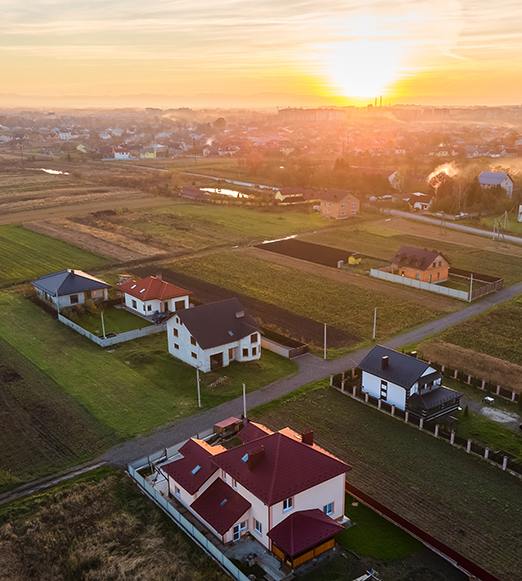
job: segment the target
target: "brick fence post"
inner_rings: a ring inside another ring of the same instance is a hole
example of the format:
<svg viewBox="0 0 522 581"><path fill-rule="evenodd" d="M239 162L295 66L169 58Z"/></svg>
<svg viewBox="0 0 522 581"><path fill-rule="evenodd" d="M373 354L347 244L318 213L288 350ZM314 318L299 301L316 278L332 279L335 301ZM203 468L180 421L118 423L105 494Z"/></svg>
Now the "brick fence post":
<svg viewBox="0 0 522 581"><path fill-rule="evenodd" d="M456 368L454 371L453 378L456 379L458 374L458 370Z"/></svg>
<svg viewBox="0 0 522 581"><path fill-rule="evenodd" d="M351 370L351 377L354 378L356 377L356 370L357 369L353 368Z"/></svg>
<svg viewBox="0 0 522 581"><path fill-rule="evenodd" d="M480 390L481 388L481 390L485 390L486 380L484 379L482 379L481 384Z"/></svg>
<svg viewBox="0 0 522 581"><path fill-rule="evenodd" d="M405 421L407 424L409 417L409 412L407 411L405 411Z"/></svg>
<svg viewBox="0 0 522 581"><path fill-rule="evenodd" d="M471 383L472 377L473 376L469 375L467 377L467 384L470 385Z"/></svg>
<svg viewBox="0 0 522 581"><path fill-rule="evenodd" d="M487 446L484 451L484 459L486 459L487 460L489 456L489 449Z"/></svg>
<svg viewBox="0 0 522 581"><path fill-rule="evenodd" d="M395 414L395 407L393 404L391 407L391 415L394 416Z"/></svg>
<svg viewBox="0 0 522 581"><path fill-rule="evenodd" d="M511 397L511 401L515 401L516 399L516 392L514 391L512 391Z"/></svg>
<svg viewBox="0 0 522 581"><path fill-rule="evenodd" d="M507 469L508 461L508 457L504 455L502 465L502 470L506 471L505 470Z"/></svg>
<svg viewBox="0 0 522 581"><path fill-rule="evenodd" d="M333 384L333 381L334 375L332 375L334 374L330 375L330 385L332 388Z"/></svg>
<svg viewBox="0 0 522 581"><path fill-rule="evenodd" d="M365 396L365 403L368 403L369 397L369 395L366 391Z"/></svg>
<svg viewBox="0 0 522 581"><path fill-rule="evenodd" d="M356 397L356 391L357 389L355 385L352 388L352 395L355 399Z"/></svg>
<svg viewBox="0 0 522 581"><path fill-rule="evenodd" d="M437 424L436 423L434 433L435 437L438 437L439 431L439 425Z"/></svg>
<svg viewBox="0 0 522 581"><path fill-rule="evenodd" d="M342 380L341 385L341 390L344 394L345 390L345 380Z"/></svg>
<svg viewBox="0 0 522 581"><path fill-rule="evenodd" d="M501 386L499 385L497 385L496 388L496 395L499 395L500 393Z"/></svg>
<svg viewBox="0 0 522 581"><path fill-rule="evenodd" d="M380 410L382 407L382 401L380 398L378 401L378 409Z"/></svg>
<svg viewBox="0 0 522 581"><path fill-rule="evenodd" d="M456 431L452 430L450 436L450 444L453 445L454 445L455 436L455 432Z"/></svg>
<svg viewBox="0 0 522 581"><path fill-rule="evenodd" d="M471 452L471 443L472 443L471 439L468 439L467 442L466 448L466 452L469 453Z"/></svg>
<svg viewBox="0 0 522 581"><path fill-rule="evenodd" d="M419 429L422 430L424 425L424 418L421 417L419 423Z"/></svg>
<svg viewBox="0 0 522 581"><path fill-rule="evenodd" d="M441 365L441 373L444 373L445 369L445 365Z"/></svg>

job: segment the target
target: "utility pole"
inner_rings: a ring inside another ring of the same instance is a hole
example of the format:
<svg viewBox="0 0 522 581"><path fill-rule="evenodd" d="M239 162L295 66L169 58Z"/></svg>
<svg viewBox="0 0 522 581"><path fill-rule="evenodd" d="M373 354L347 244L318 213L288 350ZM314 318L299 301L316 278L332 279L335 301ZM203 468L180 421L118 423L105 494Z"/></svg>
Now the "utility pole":
<svg viewBox="0 0 522 581"><path fill-rule="evenodd" d="M104 312L102 309L100 313L101 314L101 318L102 332L103 338L106 339L105 325L104 320Z"/></svg>
<svg viewBox="0 0 522 581"><path fill-rule="evenodd" d="M327 325L328 324L324 323L323 343L323 359L326 360L327 358Z"/></svg>
<svg viewBox="0 0 522 581"><path fill-rule="evenodd" d="M243 416L246 420L247 416L247 412L246 397L246 384L244 383L242 384L243 392Z"/></svg>
<svg viewBox="0 0 522 581"><path fill-rule="evenodd" d="M200 382L200 374L199 365L196 369L197 388L197 392L198 408L202 408L201 401Z"/></svg>
<svg viewBox="0 0 522 581"><path fill-rule="evenodd" d="M374 308L373 328L372 338L375 342L376 338L377 322L377 307Z"/></svg>
<svg viewBox="0 0 522 581"><path fill-rule="evenodd" d="M472 300L473 281L473 273L472 271L470 278L470 285L469 289L468 302L471 302Z"/></svg>

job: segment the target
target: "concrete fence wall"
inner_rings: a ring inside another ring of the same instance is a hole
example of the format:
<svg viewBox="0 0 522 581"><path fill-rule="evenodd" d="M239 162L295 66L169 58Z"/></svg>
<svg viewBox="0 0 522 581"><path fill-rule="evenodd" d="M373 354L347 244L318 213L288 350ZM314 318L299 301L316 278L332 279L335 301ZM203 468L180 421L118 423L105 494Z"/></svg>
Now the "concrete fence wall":
<svg viewBox="0 0 522 581"><path fill-rule="evenodd" d="M98 345L105 348L118 344L155 334L166 331L166 324L153 325L117 334L113 337L109 337L105 338L95 335L61 314L58 314L58 320L78 333L86 337Z"/></svg>
<svg viewBox="0 0 522 581"><path fill-rule="evenodd" d="M370 276L383 280L435 293L451 297L464 301L469 301L469 293L467 292L431 283L428 283L402 276L394 274L378 269L371 268L370 271Z"/></svg>
<svg viewBox="0 0 522 581"><path fill-rule="evenodd" d="M261 342L262 348L275 353L285 358L290 359L294 358L307 352L308 348L305 344L300 347L290 347L269 338L262 336Z"/></svg>

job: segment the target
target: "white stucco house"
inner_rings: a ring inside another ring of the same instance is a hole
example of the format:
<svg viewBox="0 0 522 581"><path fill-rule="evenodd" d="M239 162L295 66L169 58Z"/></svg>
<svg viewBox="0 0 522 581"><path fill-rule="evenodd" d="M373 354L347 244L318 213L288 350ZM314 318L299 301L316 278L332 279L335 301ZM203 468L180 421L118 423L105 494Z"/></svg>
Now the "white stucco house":
<svg viewBox="0 0 522 581"><path fill-rule="evenodd" d="M181 503L223 543L237 542L247 533L292 569L330 549L335 545L334 536L343 530L345 502L345 484L348 465L318 446L314 441L313 431L299 434L287 427L275 433L260 424L244 420L238 435L243 444L227 449L220 445L212 446L202 440L190 439L180 449L178 458L161 466L160 470L168 481L168 496Z"/></svg>
<svg viewBox="0 0 522 581"><path fill-rule="evenodd" d="M496 187L502 188L510 199L512 198L514 185L513 181L509 175L505 172L493 171L485 171L480 173L478 178L481 188L486 189L490 189Z"/></svg>
<svg viewBox="0 0 522 581"><path fill-rule="evenodd" d="M231 298L225 300L201 305L175 313L167 322L168 348L170 354L203 372L228 366L232 361L245 362L257 360L261 357L261 336L254 320L245 313L244 309L238 299Z"/></svg>
<svg viewBox="0 0 522 581"><path fill-rule="evenodd" d="M32 282L32 285L35 290L38 297L49 304L58 309L83 304L88 300L92 300L98 302L108 300L108 290L111 285L83 271L74 269L67 269L62 271L45 275Z"/></svg>
<svg viewBox="0 0 522 581"><path fill-rule="evenodd" d="M125 306L130 310L142 315L151 316L157 313L171 313L189 308L191 292L164 280L160 274L146 277L138 280L134 279L127 280L118 285L118 288L122 294Z"/></svg>
<svg viewBox="0 0 522 581"><path fill-rule="evenodd" d="M460 403L461 394L455 390L442 386L442 374L426 362L419 359L414 355L405 354L377 344L358 365L361 372L361 387L362 391L375 399L379 399L399 410L410 412L427 420L433 419L457 410Z"/></svg>

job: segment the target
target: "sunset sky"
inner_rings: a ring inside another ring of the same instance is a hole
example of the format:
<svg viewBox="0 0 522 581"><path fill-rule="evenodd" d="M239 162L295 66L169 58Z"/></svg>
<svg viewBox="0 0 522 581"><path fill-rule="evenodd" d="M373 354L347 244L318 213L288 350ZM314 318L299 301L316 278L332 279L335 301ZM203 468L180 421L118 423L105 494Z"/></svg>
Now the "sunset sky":
<svg viewBox="0 0 522 581"><path fill-rule="evenodd" d="M518 0L369 0L156 0L152 2L133 0L0 0L0 67L1 73L0 104L57 104L138 105L259 105L363 104L382 94L389 103L478 104L522 104L522 2Z"/></svg>

